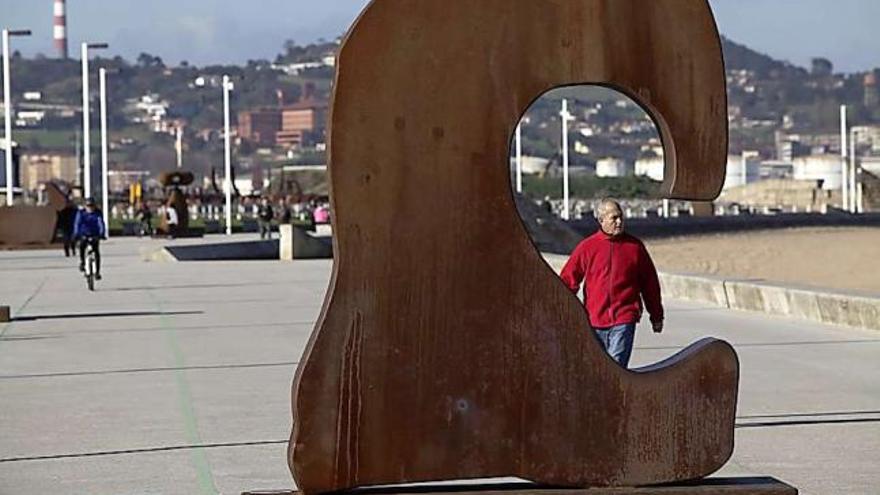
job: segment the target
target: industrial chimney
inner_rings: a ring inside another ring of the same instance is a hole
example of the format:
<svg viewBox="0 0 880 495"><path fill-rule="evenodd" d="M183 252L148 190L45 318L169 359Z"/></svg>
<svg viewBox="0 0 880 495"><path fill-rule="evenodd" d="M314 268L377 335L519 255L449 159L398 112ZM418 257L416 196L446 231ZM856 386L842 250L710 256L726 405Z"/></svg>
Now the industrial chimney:
<svg viewBox="0 0 880 495"><path fill-rule="evenodd" d="M53 23L54 45L58 57L64 59L68 59L67 25L66 20L66 13L65 0L54 0L54 19Z"/></svg>

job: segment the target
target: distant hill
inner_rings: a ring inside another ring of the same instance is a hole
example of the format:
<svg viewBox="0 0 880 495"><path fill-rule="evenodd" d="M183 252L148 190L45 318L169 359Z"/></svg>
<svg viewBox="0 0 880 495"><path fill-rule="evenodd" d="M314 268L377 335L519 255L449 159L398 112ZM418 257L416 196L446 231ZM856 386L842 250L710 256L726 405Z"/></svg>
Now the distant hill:
<svg viewBox="0 0 880 495"><path fill-rule="evenodd" d="M775 73L777 76L787 73L798 73L802 75L806 75L806 70L786 62L777 60L767 55L758 52L722 36L722 48L725 61L726 69L731 70L748 70L756 72L762 78L771 78Z"/></svg>

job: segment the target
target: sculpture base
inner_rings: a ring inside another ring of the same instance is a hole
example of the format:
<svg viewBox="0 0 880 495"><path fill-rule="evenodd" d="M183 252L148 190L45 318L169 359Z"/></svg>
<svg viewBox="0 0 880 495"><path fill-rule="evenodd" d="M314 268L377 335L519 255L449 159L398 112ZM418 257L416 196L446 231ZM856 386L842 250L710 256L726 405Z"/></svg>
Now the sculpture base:
<svg viewBox="0 0 880 495"><path fill-rule="evenodd" d="M715 478L686 483L649 487L627 488L592 488L582 489L548 488L519 483L502 485L497 484L487 485L441 485L376 488L366 488L348 492L353 495L439 495L444 494L467 495L798 495L797 489L776 479L765 477L753 478ZM297 491L255 491L242 493L242 495L304 495Z"/></svg>

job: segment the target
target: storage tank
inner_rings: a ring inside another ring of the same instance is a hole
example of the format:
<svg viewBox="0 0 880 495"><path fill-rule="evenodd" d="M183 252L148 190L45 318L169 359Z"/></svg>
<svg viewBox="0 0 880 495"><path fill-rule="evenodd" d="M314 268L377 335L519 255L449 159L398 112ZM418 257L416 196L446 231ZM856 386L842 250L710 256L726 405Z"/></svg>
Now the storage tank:
<svg viewBox="0 0 880 495"><path fill-rule="evenodd" d="M824 155L813 155L794 159L794 173L793 178L796 180L823 180L822 188L825 190L833 190L840 189L842 185L841 176L842 172L841 167L841 158L836 155Z"/></svg>
<svg viewBox="0 0 880 495"><path fill-rule="evenodd" d="M663 181L665 170L665 166L664 159L661 157L639 158L635 163L635 175L640 176L646 176L657 181Z"/></svg>
<svg viewBox="0 0 880 495"><path fill-rule="evenodd" d="M624 177L632 175L634 171L634 168L632 164L623 160L612 158L604 158L597 161L596 168L596 177Z"/></svg>
<svg viewBox="0 0 880 495"><path fill-rule="evenodd" d="M546 158L533 156L522 156L522 172L527 175L540 174L545 172L551 160ZM511 170L515 170L516 164L516 157L511 157L510 162Z"/></svg>
<svg viewBox="0 0 880 495"><path fill-rule="evenodd" d="M728 155L727 160L726 174L723 189L741 186L759 181L761 177L761 162L759 156L739 155Z"/></svg>

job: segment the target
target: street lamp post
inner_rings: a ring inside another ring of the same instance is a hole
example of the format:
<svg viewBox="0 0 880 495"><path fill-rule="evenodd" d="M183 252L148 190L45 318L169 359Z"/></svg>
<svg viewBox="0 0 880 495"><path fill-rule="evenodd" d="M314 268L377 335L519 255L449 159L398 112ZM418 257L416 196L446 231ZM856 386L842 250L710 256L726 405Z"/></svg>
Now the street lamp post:
<svg viewBox="0 0 880 495"><path fill-rule="evenodd" d="M863 202L861 176L861 172L857 166L856 151L856 142L857 130L851 127L849 140L850 148L849 187L850 187L850 204L848 208L851 213L863 213Z"/></svg>
<svg viewBox="0 0 880 495"><path fill-rule="evenodd" d="M176 159L176 165L178 169L182 169L183 141L183 131L182 127L179 123L175 128L176 139L175 143Z"/></svg>
<svg viewBox="0 0 880 495"><path fill-rule="evenodd" d="M845 211L848 209L849 201L849 197L847 155L847 108L845 105L841 105L840 110L840 115L841 155L841 172L842 194L842 204L841 209Z"/></svg>
<svg viewBox="0 0 880 495"><path fill-rule="evenodd" d="M83 101L82 105L83 115L83 166L84 170L83 177L83 194L86 198L91 197L91 173L90 150L90 119L89 84L89 72L88 53L90 49L106 49L109 45L106 43L91 43L83 42L81 46L82 80L82 97Z"/></svg>
<svg viewBox="0 0 880 495"><path fill-rule="evenodd" d="M105 220L109 225L110 214L109 209L108 158L108 141L107 118L106 68L99 68L100 111L101 141L102 192L102 209ZM109 228L106 228L106 235L109 239Z"/></svg>
<svg viewBox="0 0 880 495"><path fill-rule="evenodd" d="M522 123L520 122L516 128L515 148L516 156L516 192L522 194Z"/></svg>
<svg viewBox="0 0 880 495"><path fill-rule="evenodd" d="M562 124L562 146L563 168L563 207L562 218L565 220L570 220L570 211L569 198L570 194L569 185L569 150L568 127L569 122L575 119L568 109L568 104L567 99L562 99L562 109L560 113Z"/></svg>
<svg viewBox="0 0 880 495"><path fill-rule="evenodd" d="M6 200L7 206L14 206L13 192L14 178L12 150L12 111L10 73L10 36L30 36L31 30L16 30L2 29L3 72L4 100L5 122L5 162L6 184Z"/></svg>
<svg viewBox="0 0 880 495"><path fill-rule="evenodd" d="M232 236L232 188L231 165L231 150L230 127L230 112L229 105L232 86L228 75L223 75L223 83L224 127L225 168L225 185L226 219L226 235Z"/></svg>

